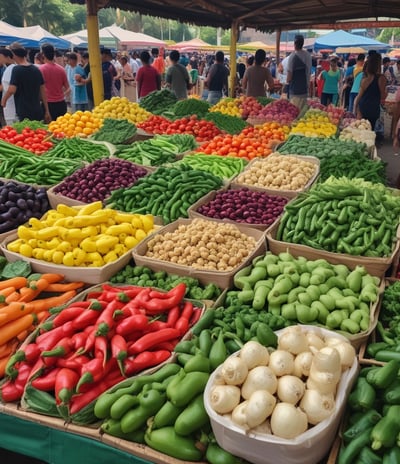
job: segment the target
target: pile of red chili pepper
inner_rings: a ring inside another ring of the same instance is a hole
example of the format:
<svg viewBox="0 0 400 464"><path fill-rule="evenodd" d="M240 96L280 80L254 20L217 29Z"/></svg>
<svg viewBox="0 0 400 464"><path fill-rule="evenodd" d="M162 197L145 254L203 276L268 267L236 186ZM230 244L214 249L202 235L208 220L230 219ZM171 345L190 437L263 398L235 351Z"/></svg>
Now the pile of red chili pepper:
<svg viewBox="0 0 400 464"><path fill-rule="evenodd" d="M29 383L34 389L53 393L57 406L67 407L69 416L75 414L98 397L102 393L125 378L136 374L148 368L156 366L169 358L175 346L200 317L202 309L184 298L186 286L183 282L165 293L149 287L100 285L99 291L89 291L84 300L72 302L39 327L36 338L16 352L6 366L7 381L0 388L1 398L4 402L17 401L23 397L25 386Z"/></svg>

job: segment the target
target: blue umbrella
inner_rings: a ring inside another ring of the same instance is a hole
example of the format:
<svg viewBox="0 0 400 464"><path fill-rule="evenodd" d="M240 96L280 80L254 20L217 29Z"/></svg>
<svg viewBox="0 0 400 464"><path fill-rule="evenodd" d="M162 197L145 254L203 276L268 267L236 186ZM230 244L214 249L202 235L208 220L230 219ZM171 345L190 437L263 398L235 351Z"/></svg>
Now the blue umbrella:
<svg viewBox="0 0 400 464"><path fill-rule="evenodd" d="M390 49L390 45L378 41L370 38L349 33L343 30L338 30L318 38L314 41L314 50L317 51L325 49L335 49L339 47L362 47L363 49L370 50L384 51Z"/></svg>

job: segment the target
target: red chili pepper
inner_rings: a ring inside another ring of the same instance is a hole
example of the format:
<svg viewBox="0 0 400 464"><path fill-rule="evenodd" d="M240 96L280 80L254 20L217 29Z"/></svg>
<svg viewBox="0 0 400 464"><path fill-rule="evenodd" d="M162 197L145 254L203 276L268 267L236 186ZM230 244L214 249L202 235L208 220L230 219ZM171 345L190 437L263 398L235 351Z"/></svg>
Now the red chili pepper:
<svg viewBox="0 0 400 464"><path fill-rule="evenodd" d="M131 310L126 306L121 309L117 310L113 313L113 319L116 321L120 321L120 320L131 316L132 314Z"/></svg>
<svg viewBox="0 0 400 464"><path fill-rule="evenodd" d="M124 305L124 304L114 299L113 301L109 302L105 308L104 308L96 322L94 330L97 335L106 335L113 327L115 323L113 316L115 311L121 309Z"/></svg>
<svg viewBox="0 0 400 464"><path fill-rule="evenodd" d="M78 350L84 347L87 338L87 334L84 332L76 332L71 338L71 343L74 350Z"/></svg>
<svg viewBox="0 0 400 464"><path fill-rule="evenodd" d="M71 354L65 358L62 358L58 359L57 364L58 367L63 367L75 370L77 372L81 375L82 367L92 359L87 356L83 355L77 356L75 354Z"/></svg>
<svg viewBox="0 0 400 464"><path fill-rule="evenodd" d="M6 366L5 372L6 376L15 379L19 371L14 366L19 362L25 361L32 365L37 361L41 353L41 351L36 343L30 343L23 348L19 350L11 356Z"/></svg>
<svg viewBox="0 0 400 464"><path fill-rule="evenodd" d="M168 296L164 298L153 298L143 303L143 306L146 310L147 314L153 315L168 311L181 302L186 292L186 285L182 282L175 287L166 293Z"/></svg>
<svg viewBox="0 0 400 464"><path fill-rule="evenodd" d="M103 376L104 372L103 359L99 357L99 358L95 357L82 367L81 376L75 390L79 393L83 384L89 383L91 384L100 380Z"/></svg>
<svg viewBox="0 0 400 464"><path fill-rule="evenodd" d="M32 366L27 363L24 362L19 365L18 370L18 374L14 382L16 388L21 389L23 393L23 391L32 371Z"/></svg>
<svg viewBox="0 0 400 464"><path fill-rule="evenodd" d="M94 349L95 357L98 358L102 359L103 365L103 369L107 361L109 344L108 346L108 340L106 336L97 336L95 339L94 345Z"/></svg>
<svg viewBox="0 0 400 464"><path fill-rule="evenodd" d="M81 348L76 351L76 354L79 355L87 353L92 351L93 350L96 336L96 333L93 326L91 331L86 335L86 338L85 345Z"/></svg>
<svg viewBox="0 0 400 464"><path fill-rule="evenodd" d="M1 394L1 398L3 402L12 402L17 401L22 398L23 393L23 389L17 388L13 380L9 379L0 387Z"/></svg>
<svg viewBox="0 0 400 464"><path fill-rule="evenodd" d="M61 368L62 367L53 367L55 368L50 368L49 370L38 377L34 378L31 382L31 385L35 388L42 391L50 391L54 390L56 377L57 374Z"/></svg>
<svg viewBox="0 0 400 464"><path fill-rule="evenodd" d="M189 321L193 313L194 307L192 302L188 301L187 300L184 304L182 311L180 316L187 319Z"/></svg>
<svg viewBox="0 0 400 464"><path fill-rule="evenodd" d="M180 340L181 339L176 339L172 340L160 343L152 347L152 351L165 350L172 352L177 344Z"/></svg>
<svg viewBox="0 0 400 464"><path fill-rule="evenodd" d="M97 320L100 314L100 311L96 309L91 309L90 307L85 311L83 312L73 320L73 326L75 330L80 330L84 329L89 325L90 325L94 324Z"/></svg>
<svg viewBox="0 0 400 464"><path fill-rule="evenodd" d="M60 340L64 337L71 337L75 331L73 325L73 321L68 321L63 326L57 327L50 331L42 334L37 337L35 341L41 351L51 350L57 343Z"/></svg>
<svg viewBox="0 0 400 464"><path fill-rule="evenodd" d="M176 328L179 332L181 336L185 334L189 329L189 321L188 319L184 317L180 317L176 323L175 326L175 330Z"/></svg>
<svg viewBox="0 0 400 464"><path fill-rule="evenodd" d="M79 379L79 374L75 371L71 369L65 368L61 368L58 372L56 376L55 383L55 397L57 405L69 403Z"/></svg>
<svg viewBox="0 0 400 464"><path fill-rule="evenodd" d="M87 309L87 308L80 306L71 306L62 310L53 320L53 325L54 327L58 327L71 320L76 318Z"/></svg>
<svg viewBox="0 0 400 464"><path fill-rule="evenodd" d="M145 329L145 333L155 332L164 329L169 328L169 324L166 322L159 320L152 320Z"/></svg>
<svg viewBox="0 0 400 464"><path fill-rule="evenodd" d="M148 333L144 335L132 345L129 347L128 354L135 354L140 353L149 349L153 346L163 342L177 338L181 335L178 330L174 328L166 328L155 332Z"/></svg>
<svg viewBox="0 0 400 464"><path fill-rule="evenodd" d="M112 372L97 383L91 385L91 388L86 392L82 394L73 396L70 403L70 415L73 415L80 411L83 408L96 399L103 393L110 388L125 379L118 370Z"/></svg>
<svg viewBox="0 0 400 464"><path fill-rule="evenodd" d="M41 356L45 358L53 358L62 357L70 353L72 348L72 344L71 339L70 337L65 337L63 338L57 342L56 346L51 350L42 351Z"/></svg>
<svg viewBox="0 0 400 464"><path fill-rule="evenodd" d="M177 305L171 309L168 313L167 319L167 323L169 327L175 327L175 325L180 316L181 311L179 305Z"/></svg>
<svg viewBox="0 0 400 464"><path fill-rule="evenodd" d="M140 330L144 330L149 324L148 318L142 314L137 314L132 316L131 316L119 321L116 327L116 333L123 336L127 335L134 331Z"/></svg>
<svg viewBox="0 0 400 464"><path fill-rule="evenodd" d="M127 348L127 343L125 339L120 334L115 334L111 339L111 353L112 357L116 359L120 370L124 376L124 372L123 361L128 357Z"/></svg>
<svg viewBox="0 0 400 464"><path fill-rule="evenodd" d="M190 320L190 326L192 327L200 318L202 313L202 309L198 308L194 308L192 316Z"/></svg>
<svg viewBox="0 0 400 464"><path fill-rule="evenodd" d="M163 362L169 358L171 354L171 352L167 350L160 350L156 351L144 351L136 356L135 358L127 358L124 363L126 376L130 376L135 374L143 370L157 365Z"/></svg>
<svg viewBox="0 0 400 464"><path fill-rule="evenodd" d="M102 287L104 290L113 291L118 293L120 292L124 293L130 297L130 298L134 298L136 296L142 291L144 287L130 285L126 286L112 286L107 284L103 284Z"/></svg>

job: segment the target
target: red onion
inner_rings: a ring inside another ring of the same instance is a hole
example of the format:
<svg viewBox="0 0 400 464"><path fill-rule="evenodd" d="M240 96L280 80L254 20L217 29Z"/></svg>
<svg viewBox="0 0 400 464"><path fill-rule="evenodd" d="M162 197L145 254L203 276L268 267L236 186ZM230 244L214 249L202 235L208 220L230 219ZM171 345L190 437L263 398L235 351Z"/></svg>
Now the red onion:
<svg viewBox="0 0 400 464"><path fill-rule="evenodd" d="M198 208L197 212L208 217L218 219L227 219L241 223L265 225L267 226L271 224L282 214L284 206L288 202L287 198L269 194L259 191L252 191L246 187L242 188L222 191L218 191L214 199Z"/></svg>
<svg viewBox="0 0 400 464"><path fill-rule="evenodd" d="M116 158L106 158L95 161L89 165L78 170L66 178L54 188L54 192L72 199L88 203L96 201L102 201L111 194L111 192L123 187L129 187L136 183L138 179L144 176L148 173L146 169L129 161Z"/></svg>

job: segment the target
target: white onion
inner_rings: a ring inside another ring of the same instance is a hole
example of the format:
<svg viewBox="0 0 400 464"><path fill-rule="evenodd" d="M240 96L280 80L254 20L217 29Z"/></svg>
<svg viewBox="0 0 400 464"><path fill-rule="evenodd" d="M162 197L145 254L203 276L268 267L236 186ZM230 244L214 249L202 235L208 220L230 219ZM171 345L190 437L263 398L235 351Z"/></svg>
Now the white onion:
<svg viewBox="0 0 400 464"><path fill-rule="evenodd" d="M309 424L315 425L332 415L335 410L335 400L333 394L322 394L317 390L307 389L300 403L300 408L306 413L308 420Z"/></svg>
<svg viewBox="0 0 400 464"><path fill-rule="evenodd" d="M276 405L270 419L272 433L277 436L288 439L294 438L305 432L308 427L307 415L300 409L292 404L281 402Z"/></svg>
<svg viewBox="0 0 400 464"><path fill-rule="evenodd" d="M307 339L300 325L290 326L284 329L280 335L278 341L278 349L288 351L289 353L296 354L309 350L308 346Z"/></svg>
<svg viewBox="0 0 400 464"><path fill-rule="evenodd" d="M232 422L246 430L250 429L249 428L247 421L246 409L248 404L248 400L245 400L239 404L234 408L232 412L231 417Z"/></svg>
<svg viewBox="0 0 400 464"><path fill-rule="evenodd" d="M283 375L287 375L292 374L294 367L294 356L289 352L282 349L274 350L270 355L269 366L275 374L278 377Z"/></svg>
<svg viewBox="0 0 400 464"><path fill-rule="evenodd" d="M236 356L232 356L227 358L222 365L221 372L223 377L226 384L231 385L238 385L242 384L245 380L248 373L248 369L246 363L240 358Z"/></svg>
<svg viewBox="0 0 400 464"><path fill-rule="evenodd" d="M308 377L310 372L311 362L312 364L313 355L311 351L306 351L301 353L300 353L296 356L294 360L294 364L293 375L295 375L300 378L304 376Z"/></svg>
<svg viewBox="0 0 400 464"><path fill-rule="evenodd" d="M304 394L305 390L305 383L298 377L291 375L284 375L278 379L277 395L280 401L290 403L295 405L300 401Z"/></svg>
<svg viewBox="0 0 400 464"><path fill-rule="evenodd" d="M321 371L315 371L311 376L311 372L306 382L306 388L316 390L323 394L335 393L337 385L340 379L341 374L341 370L336 373L333 373Z"/></svg>
<svg viewBox="0 0 400 464"><path fill-rule="evenodd" d="M307 342L309 347L313 347L319 350L323 348L326 344L324 340L318 335L315 332L309 331L306 334L306 336Z"/></svg>
<svg viewBox="0 0 400 464"><path fill-rule="evenodd" d="M340 342L335 344L334 347L339 353L342 370L345 370L349 368L353 365L356 355L355 349L354 348L351 344L350 342L344 341L340 341Z"/></svg>
<svg viewBox="0 0 400 464"><path fill-rule="evenodd" d="M239 387L231 385L217 385L213 386L210 392L210 405L217 413L221 414L225 414L230 412L239 404L240 400L240 391Z"/></svg>
<svg viewBox="0 0 400 464"><path fill-rule="evenodd" d="M270 434L272 433L271 429L270 422L269 420L264 421L264 422L257 426L252 428L249 435L251 436L252 433L259 434Z"/></svg>
<svg viewBox="0 0 400 464"><path fill-rule="evenodd" d="M324 371L334 373L341 370L341 364L339 352L333 347L327 346L315 352L310 370L310 376L313 371Z"/></svg>
<svg viewBox="0 0 400 464"><path fill-rule="evenodd" d="M249 399L253 392L263 389L268 391L269 393L274 394L276 391L278 382L276 376L272 370L272 369L267 366L257 366L249 371L246 379L241 388L241 394L244 399Z"/></svg>
<svg viewBox="0 0 400 464"><path fill-rule="evenodd" d="M245 363L249 370L253 368L260 365L264 366L268 365L269 357L269 352L267 348L256 341L250 341L245 343L241 349L240 353L240 357Z"/></svg>
<svg viewBox="0 0 400 464"><path fill-rule="evenodd" d="M275 406L276 402L276 398L272 394L265 390L258 390L253 393L249 399L247 405L245 409L245 414L247 418L247 423L251 429L252 428L259 425L265 421L271 414Z"/></svg>

